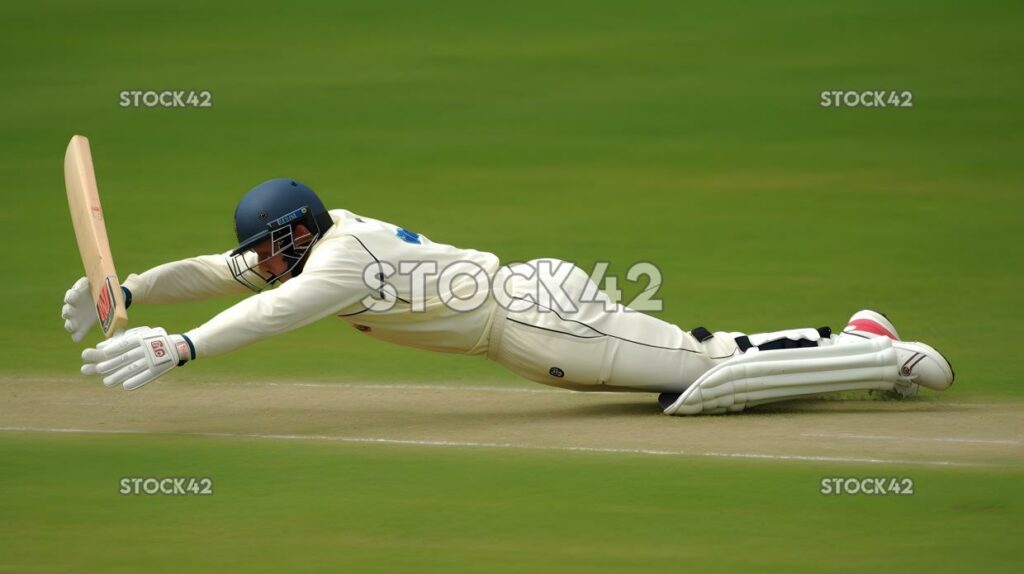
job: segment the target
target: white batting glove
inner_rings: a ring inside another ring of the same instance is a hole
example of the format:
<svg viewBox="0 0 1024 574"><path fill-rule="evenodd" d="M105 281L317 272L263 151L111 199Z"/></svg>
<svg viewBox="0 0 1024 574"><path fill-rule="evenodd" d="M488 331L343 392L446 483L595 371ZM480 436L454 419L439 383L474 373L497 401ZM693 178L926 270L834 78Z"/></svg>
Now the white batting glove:
<svg viewBox="0 0 1024 574"><path fill-rule="evenodd" d="M80 371L86 375L98 374L103 377L103 382L108 388L121 384L125 390L134 390L154 380L175 367L183 365L194 356L193 347L186 337L179 335L169 335L161 328L137 327L100 343L96 348L85 349L82 354L83 365Z"/></svg>
<svg viewBox="0 0 1024 574"><path fill-rule="evenodd" d="M80 342L88 332L98 321L98 316L91 295L87 278L82 277L66 292L62 309L61 316L65 320L64 327L66 331L70 333L74 342Z"/></svg>

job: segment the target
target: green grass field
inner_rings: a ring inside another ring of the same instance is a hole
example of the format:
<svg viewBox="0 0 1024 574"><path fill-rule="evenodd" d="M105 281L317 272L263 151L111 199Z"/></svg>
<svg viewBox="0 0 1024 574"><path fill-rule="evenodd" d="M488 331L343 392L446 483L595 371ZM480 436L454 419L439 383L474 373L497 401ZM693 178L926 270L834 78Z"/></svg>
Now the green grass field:
<svg viewBox="0 0 1024 574"><path fill-rule="evenodd" d="M999 476L900 469L916 478L914 496L859 497L819 495L820 477L831 474L873 476L873 468L772 466L748 463L579 454L511 457L506 453L225 441L214 439L130 437L62 439L0 436L2 452L20 462L0 478L5 496L5 565L12 572L74 570L84 563L106 571L235 570L241 563L248 571L515 572L673 571L706 565L720 570L820 571L825 563L837 570L944 571L954 564L984 564L986 571L1014 571L1022 502L1013 492L1021 473ZM117 496L120 476L205 475L215 471L213 496ZM74 481L65 476L69 467L75 468Z"/></svg>
<svg viewBox="0 0 1024 574"><path fill-rule="evenodd" d="M117 268L124 274L190 255L233 247L232 209L243 192L270 177L295 177L315 188L327 203L423 232L435 240L494 252L506 261L552 256L588 264L605 259L619 275L636 261L654 261L664 273L662 318L687 327L753 331L829 324L837 328L853 310L869 307L887 311L906 338L925 340L946 352L959 374L947 400L1015 401L1024 398L1019 341L1024 155L1019 2L721 2L695 6L669 1L386 2L221 3L41 2L3 5L0 176L7 207L0 215L8 239L0 374L10 377L75 377L81 347L71 344L59 317L60 298L81 271L63 192L62 156L72 133L90 136ZM827 474L865 474L865 468L791 463L299 444L188 437L84 436L0 433L0 571L224 570L545 571L734 568L812 570L829 561L835 570L1012 570L1022 526L1018 472L914 468L920 492L912 498L822 498L816 480ZM417 381L506 384L517 380L492 362L388 347L333 319L169 375L175 380L220 381L279 378L358 382ZM210 498L128 498L115 495L118 476L172 473L214 475L218 493ZM124 109L117 93L131 90L208 89L214 98L210 109ZM818 104L821 90L912 90L911 109L825 109ZM217 301L178 307L132 307L132 324L190 330L230 302Z"/></svg>

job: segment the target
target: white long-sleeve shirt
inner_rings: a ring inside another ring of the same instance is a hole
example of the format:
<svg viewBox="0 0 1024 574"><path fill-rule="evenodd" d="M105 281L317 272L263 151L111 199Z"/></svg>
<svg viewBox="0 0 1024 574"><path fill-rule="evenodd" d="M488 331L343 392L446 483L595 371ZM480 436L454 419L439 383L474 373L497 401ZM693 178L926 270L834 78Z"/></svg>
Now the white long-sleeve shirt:
<svg viewBox="0 0 1024 574"><path fill-rule="evenodd" d="M186 333L195 345L197 357L223 354L259 340L301 327L330 315L337 315L372 337L400 344L434 351L473 354L486 351L486 335L494 304L490 297L473 311L456 311L442 301L455 295L464 299L478 287L480 277L473 278L468 274L454 275L449 285L441 285L437 275L428 275L421 293L411 273L394 273L417 264L440 271L452 265L465 272L494 276L500 262L494 254L436 243L394 225L341 210L331 210L334 225L313 246L301 274L274 289L260 292L223 311L206 323ZM234 279L228 265L228 254L201 256L161 265L141 274L131 274L123 283L132 293L133 303L175 303L243 293L249 291ZM389 310L378 310L381 297L394 303ZM380 274L384 274L387 285L381 283Z"/></svg>

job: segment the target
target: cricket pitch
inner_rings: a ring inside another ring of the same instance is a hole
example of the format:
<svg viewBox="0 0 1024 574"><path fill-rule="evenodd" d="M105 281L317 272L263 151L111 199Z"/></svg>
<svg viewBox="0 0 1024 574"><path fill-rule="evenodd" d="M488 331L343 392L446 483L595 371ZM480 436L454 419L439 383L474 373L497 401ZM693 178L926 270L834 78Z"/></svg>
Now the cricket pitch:
<svg viewBox="0 0 1024 574"><path fill-rule="evenodd" d="M0 378L0 396L7 407L0 415L0 430L83 433L173 434L279 440L390 444L459 448L585 451L630 454L901 465L1024 467L1024 405L1016 402L963 402L922 397L906 401L862 400L810 400L766 406L738 415L680 418L661 415L652 394L578 393L536 386L322 383L293 381L220 383L173 380L133 393L84 384L80 379Z"/></svg>

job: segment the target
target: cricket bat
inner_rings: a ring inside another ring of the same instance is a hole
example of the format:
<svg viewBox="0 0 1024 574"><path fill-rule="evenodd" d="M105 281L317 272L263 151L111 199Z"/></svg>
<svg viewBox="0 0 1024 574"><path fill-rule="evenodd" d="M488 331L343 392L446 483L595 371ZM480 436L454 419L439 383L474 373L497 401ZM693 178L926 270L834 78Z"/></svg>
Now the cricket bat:
<svg viewBox="0 0 1024 574"><path fill-rule="evenodd" d="M110 249L88 139L80 134L71 138L65 154L64 169L67 197L78 246L92 297L103 333L108 338L126 327L128 320L125 304Z"/></svg>

